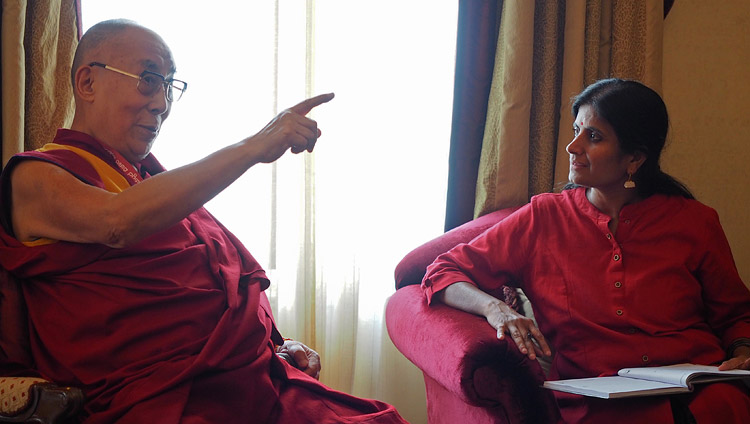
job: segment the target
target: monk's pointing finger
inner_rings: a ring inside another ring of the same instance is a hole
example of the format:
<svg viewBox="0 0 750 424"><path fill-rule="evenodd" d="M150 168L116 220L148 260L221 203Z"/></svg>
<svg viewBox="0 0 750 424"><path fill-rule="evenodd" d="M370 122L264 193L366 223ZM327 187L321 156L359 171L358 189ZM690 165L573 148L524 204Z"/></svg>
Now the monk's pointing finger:
<svg viewBox="0 0 750 424"><path fill-rule="evenodd" d="M328 102L334 98L335 94L333 93L328 93L326 94L322 94L305 100L290 108L290 110L301 115L305 115L311 111L315 107Z"/></svg>

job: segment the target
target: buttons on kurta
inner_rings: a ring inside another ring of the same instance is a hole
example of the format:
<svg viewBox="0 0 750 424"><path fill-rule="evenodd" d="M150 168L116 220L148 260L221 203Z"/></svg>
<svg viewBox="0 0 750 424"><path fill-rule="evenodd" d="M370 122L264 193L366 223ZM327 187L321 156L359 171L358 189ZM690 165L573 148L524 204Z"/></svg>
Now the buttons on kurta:
<svg viewBox="0 0 750 424"><path fill-rule="evenodd" d="M612 239L612 236L609 232L607 235L606 233L606 238L610 240Z"/></svg>
<svg viewBox="0 0 750 424"><path fill-rule="evenodd" d="M613 258L615 261L619 261L621 257L620 256L619 254L615 254Z"/></svg>
<svg viewBox="0 0 750 424"><path fill-rule="evenodd" d="M623 310L619 309L618 310L617 308L616 313L618 316L622 316L623 314Z"/></svg>
<svg viewBox="0 0 750 424"><path fill-rule="evenodd" d="M622 287L622 283L620 281L616 281L614 284L615 289L616 288L620 288Z"/></svg>
<svg viewBox="0 0 750 424"><path fill-rule="evenodd" d="M647 355L643 355L642 357L642 361L644 362L648 362L649 361L649 357Z"/></svg>

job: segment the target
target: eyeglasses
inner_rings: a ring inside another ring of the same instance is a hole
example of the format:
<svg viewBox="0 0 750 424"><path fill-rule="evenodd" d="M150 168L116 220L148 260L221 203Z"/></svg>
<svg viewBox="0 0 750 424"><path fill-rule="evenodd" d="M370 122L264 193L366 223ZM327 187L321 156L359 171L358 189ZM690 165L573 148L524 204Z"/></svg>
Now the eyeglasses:
<svg viewBox="0 0 750 424"><path fill-rule="evenodd" d="M167 79L162 75L145 69L140 75L133 74L110 66L99 62L92 62L88 66L97 66L124 75L134 78L138 80L137 87L139 92L146 96L153 96L163 85L167 101L171 102L175 102L179 100L187 89L187 83L183 81L175 79Z"/></svg>

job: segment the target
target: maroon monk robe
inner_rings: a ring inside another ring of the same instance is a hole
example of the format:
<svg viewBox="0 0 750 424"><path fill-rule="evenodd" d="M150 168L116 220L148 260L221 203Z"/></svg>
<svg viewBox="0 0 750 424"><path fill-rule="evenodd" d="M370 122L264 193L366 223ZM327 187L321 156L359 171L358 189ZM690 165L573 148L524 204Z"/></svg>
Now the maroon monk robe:
<svg viewBox="0 0 750 424"><path fill-rule="evenodd" d="M10 224L10 172L22 160L42 160L58 165L89 185L112 190L113 181L96 169L97 157L133 185L126 167L119 167L106 147L84 133L60 129L54 142L66 148L15 155L7 165L2 178L2 213L4 230L0 235L0 265L25 281L23 291L29 311L31 350L38 371L51 381L82 387L88 397L85 413L87 423L140 423L158 421L164 423L349 422L404 423L392 406L376 401L356 398L328 388L275 356L273 342L281 343L264 290L270 284L263 270L241 243L202 207L175 225L130 247L117 249L97 244L83 244L60 241L25 245L14 238ZM136 166L142 179L164 171L151 154ZM92 153L96 158L91 159L70 147Z"/></svg>

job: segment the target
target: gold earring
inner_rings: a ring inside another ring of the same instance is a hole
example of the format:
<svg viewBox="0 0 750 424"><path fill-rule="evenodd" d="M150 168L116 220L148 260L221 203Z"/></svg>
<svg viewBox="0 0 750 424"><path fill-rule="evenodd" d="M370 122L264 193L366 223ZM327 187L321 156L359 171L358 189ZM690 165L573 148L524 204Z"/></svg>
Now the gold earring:
<svg viewBox="0 0 750 424"><path fill-rule="evenodd" d="M628 178L624 184L624 188L628 189L632 189L636 187L636 183L632 180L632 173L629 172L628 174Z"/></svg>

